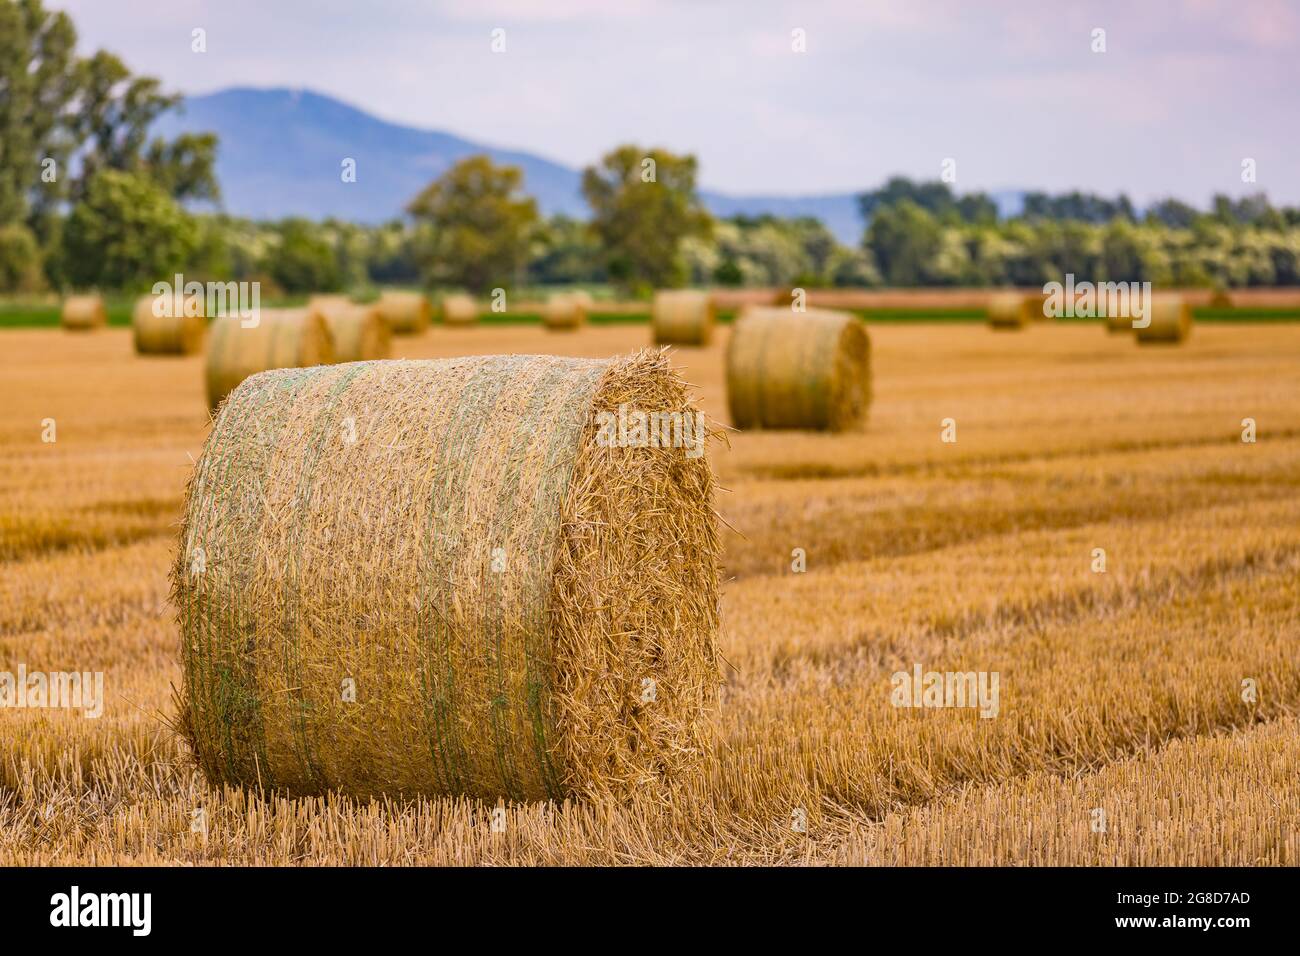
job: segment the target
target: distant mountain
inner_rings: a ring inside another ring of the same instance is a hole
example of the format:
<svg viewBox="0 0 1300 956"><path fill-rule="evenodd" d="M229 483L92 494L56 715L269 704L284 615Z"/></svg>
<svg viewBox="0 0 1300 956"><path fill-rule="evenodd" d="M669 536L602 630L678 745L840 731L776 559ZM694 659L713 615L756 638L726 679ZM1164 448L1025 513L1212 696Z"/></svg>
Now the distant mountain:
<svg viewBox="0 0 1300 956"><path fill-rule="evenodd" d="M529 153L486 146L443 132L411 128L383 121L333 98L303 90L234 88L186 99L184 112L168 114L155 126L158 134L170 136L182 131L213 131L220 137L217 172L228 212L264 220L296 215L317 219L329 216L372 224L399 216L406 204L426 185L459 159L479 152L523 168L526 190L536 197L544 214L563 213L583 219L589 211L580 191L580 171ZM704 191L701 198L715 215L813 216L821 220L842 242L857 244L864 228L853 193L798 197L736 196ZM357 182L341 182L341 163L346 157L356 160ZM1004 211L1019 203L1019 193L995 194Z"/></svg>

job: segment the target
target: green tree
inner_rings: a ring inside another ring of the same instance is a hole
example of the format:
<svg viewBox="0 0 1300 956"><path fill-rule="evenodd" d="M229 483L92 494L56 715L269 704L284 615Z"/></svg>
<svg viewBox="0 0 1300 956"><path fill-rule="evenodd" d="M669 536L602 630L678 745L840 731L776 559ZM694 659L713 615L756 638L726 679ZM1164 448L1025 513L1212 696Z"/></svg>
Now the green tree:
<svg viewBox="0 0 1300 956"><path fill-rule="evenodd" d="M62 274L76 286L143 290L183 269L199 241L194 221L165 191L139 175L104 169L89 180L83 197L70 212L62 237Z"/></svg>
<svg viewBox="0 0 1300 956"><path fill-rule="evenodd" d="M452 284L478 292L513 285L520 276L528 258L531 236L538 219L536 200L521 194L523 173L517 166L498 166L485 154L461 160L425 189L408 205L408 211L418 224L429 226L421 253L422 271L428 284Z"/></svg>
<svg viewBox="0 0 1300 956"><path fill-rule="evenodd" d="M932 214L909 199L904 199L879 209L872 218L865 237L865 246L874 256L880 270L890 285L904 286L921 284L926 281L943 246L942 226Z"/></svg>
<svg viewBox="0 0 1300 956"><path fill-rule="evenodd" d="M686 274L680 246L686 237L708 235L712 220L700 204L696 189L697 162L693 156L679 156L660 149L646 150L634 145L624 145L605 155L599 164L583 170L582 189L592 211L592 228L604 248L609 276L624 287L640 292L653 288L682 285Z"/></svg>
<svg viewBox="0 0 1300 956"><path fill-rule="evenodd" d="M342 286L338 260L334 249L330 242L321 236L319 228L309 221L299 218L291 218L282 223L279 230L279 242L268 251L266 270L274 281L285 291L291 293L336 291Z"/></svg>
<svg viewBox="0 0 1300 956"><path fill-rule="evenodd" d="M25 292L38 290L42 284L41 264L42 257L35 235L25 226L17 222L0 226L0 292Z"/></svg>
<svg viewBox="0 0 1300 956"><path fill-rule="evenodd" d="M0 0L0 223L28 222L44 238L44 225L66 193L66 166L77 144L69 109L78 90L75 52L76 34L69 16L61 12L47 12L39 0Z"/></svg>
<svg viewBox="0 0 1300 956"><path fill-rule="evenodd" d="M218 199L219 190L213 169L217 143L214 134L185 134L170 142L157 138L149 140L149 130L162 114L180 106L181 96L163 93L158 79L133 75L118 57L101 50L79 64L77 128L86 146L80 160L86 182L100 169L145 173L176 199Z"/></svg>
<svg viewBox="0 0 1300 956"><path fill-rule="evenodd" d="M598 282L604 279L600 248L587 224L561 214L548 219L537 233L528 267L529 281L540 284Z"/></svg>

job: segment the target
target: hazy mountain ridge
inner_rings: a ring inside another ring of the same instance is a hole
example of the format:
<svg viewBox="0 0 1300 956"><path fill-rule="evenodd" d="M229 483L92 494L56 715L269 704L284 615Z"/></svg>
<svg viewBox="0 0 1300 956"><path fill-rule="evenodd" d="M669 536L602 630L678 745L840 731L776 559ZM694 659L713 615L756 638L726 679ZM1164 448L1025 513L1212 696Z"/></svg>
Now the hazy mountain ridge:
<svg viewBox="0 0 1300 956"><path fill-rule="evenodd" d="M580 192L581 171L524 151L487 146L444 132L392 124L333 98L304 90L234 88L186 99L184 112L163 117L156 129L166 136L182 131L214 131L221 138L217 169L225 208L233 214L266 220L296 215L317 219L329 216L374 224L399 216L408 201L459 158L481 152L523 168L525 189L537 198L543 212L585 217L589 212ZM854 193L802 196L735 196L702 190L702 199L715 215L813 216L823 221L842 242L857 244L863 228ZM357 182L344 183L340 176L345 157L356 160ZM1018 202L1018 193L995 194L1004 210Z"/></svg>

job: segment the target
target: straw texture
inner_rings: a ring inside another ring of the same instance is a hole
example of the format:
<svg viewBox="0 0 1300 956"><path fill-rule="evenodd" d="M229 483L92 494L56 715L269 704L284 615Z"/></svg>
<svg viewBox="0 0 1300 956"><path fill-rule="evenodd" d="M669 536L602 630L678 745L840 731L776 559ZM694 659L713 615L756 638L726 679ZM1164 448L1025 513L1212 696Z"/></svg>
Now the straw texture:
<svg viewBox="0 0 1300 956"><path fill-rule="evenodd" d="M1150 323L1147 327L1134 329L1139 344L1178 344L1186 340L1190 334L1193 322L1193 318L1190 307L1181 296L1173 295L1154 295L1148 305L1150 312Z"/></svg>
<svg viewBox="0 0 1300 956"><path fill-rule="evenodd" d="M685 345L700 346L707 345L712 337L715 320L715 311L710 293L690 290L657 291L652 302L651 316L655 343L662 345Z"/></svg>
<svg viewBox="0 0 1300 956"><path fill-rule="evenodd" d="M190 481L172 588L182 628L182 728L209 780L307 793L461 795L522 800L632 792L666 795L698 773L720 679L717 656L719 543L708 461L669 447L612 447L597 441L597 411L691 409L684 386L661 353L647 351L625 359L587 360L540 356L486 356L434 361L388 361L262 373L242 384L222 407Z"/></svg>
<svg viewBox="0 0 1300 956"><path fill-rule="evenodd" d="M78 331L89 331L104 327L107 323L107 313L102 297L95 295L84 295L82 296L70 296L64 302L61 315L62 327L67 330Z"/></svg>
<svg viewBox="0 0 1300 956"><path fill-rule="evenodd" d="M584 299L579 295L567 293L552 295L543 306L542 313L543 324L548 330L569 331L578 329L585 323L587 310Z"/></svg>
<svg viewBox="0 0 1300 956"><path fill-rule="evenodd" d="M205 373L205 380L209 407L215 410L226 396L248 376L267 369L303 367L332 364L335 360L333 343L324 319L314 310L262 310L257 325L245 328L238 317L224 317L213 321Z"/></svg>
<svg viewBox="0 0 1300 956"><path fill-rule="evenodd" d="M476 323L479 319L479 308L477 303L471 296L460 294L453 294L443 297L441 304L442 323L449 325L467 325Z"/></svg>
<svg viewBox="0 0 1300 956"><path fill-rule="evenodd" d="M431 322L431 307L425 296L417 292L388 291L381 294L376 304L381 318L386 322L392 334L403 335L418 335L427 331Z"/></svg>
<svg viewBox="0 0 1300 956"><path fill-rule="evenodd" d="M1035 320L1035 310L1042 316L1041 300L1018 293L999 293L990 297L987 309L988 322L991 328L999 330L1016 330L1024 328Z"/></svg>
<svg viewBox="0 0 1300 956"><path fill-rule="evenodd" d="M138 299L132 311L133 342L137 353L147 355L187 355L199 352L202 348L207 326L204 316L205 304L202 298L195 296L185 297L178 315L156 315L154 309L155 297L151 295ZM170 296L163 296L165 301L161 311L176 311Z"/></svg>
<svg viewBox="0 0 1300 956"><path fill-rule="evenodd" d="M391 352L391 339L389 327L376 305L360 305L345 303L320 306L314 309L327 324L334 347L335 361L341 363L389 358Z"/></svg>
<svg viewBox="0 0 1300 956"><path fill-rule="evenodd" d="M727 390L732 423L738 428L803 429L841 431L864 427L871 395L869 338L861 322L849 314L819 309L797 314L786 308L747 308L735 324L727 350Z"/></svg>

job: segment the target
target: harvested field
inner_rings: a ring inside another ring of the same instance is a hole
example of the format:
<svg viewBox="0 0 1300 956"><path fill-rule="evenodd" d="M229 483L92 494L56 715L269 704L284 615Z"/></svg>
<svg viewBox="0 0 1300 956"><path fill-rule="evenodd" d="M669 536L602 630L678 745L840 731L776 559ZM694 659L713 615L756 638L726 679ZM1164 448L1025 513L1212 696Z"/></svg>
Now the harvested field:
<svg viewBox="0 0 1300 956"><path fill-rule="evenodd" d="M722 696L709 728L716 743L700 771L672 795L514 802L453 797L267 796L206 782L170 729L182 680L179 625L168 592L186 484L210 428L201 355L158 361L135 355L127 328L74 337L56 329L0 331L0 670L103 672L103 716L53 709L0 709L0 864L1051 864L1300 864L1295 740L1300 680L1300 324L1203 324L1177 349L1142 349L1092 323L1046 323L1009 337L972 324L871 325L873 401L863 432L733 432L710 448L722 524ZM396 359L513 353L606 358L645 346L645 325L590 326L561 337L538 326L479 326L393 339ZM912 671L998 674L996 717L974 708L894 707L893 680ZM728 425L724 359L731 330L721 326L708 347L668 353L710 418ZM956 442L940 441L943 419L954 419ZM1257 442L1242 442L1245 418L1256 422Z"/></svg>

